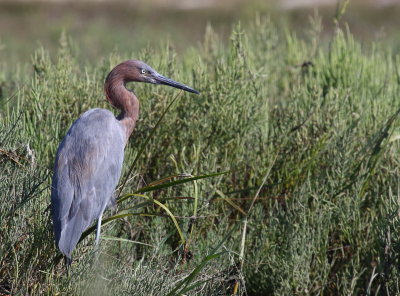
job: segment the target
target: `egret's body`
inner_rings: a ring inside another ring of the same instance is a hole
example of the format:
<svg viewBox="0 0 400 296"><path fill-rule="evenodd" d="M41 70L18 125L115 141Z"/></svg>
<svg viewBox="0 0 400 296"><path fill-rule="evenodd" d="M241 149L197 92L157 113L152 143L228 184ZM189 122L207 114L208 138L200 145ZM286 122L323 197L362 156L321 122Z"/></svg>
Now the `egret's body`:
<svg viewBox="0 0 400 296"><path fill-rule="evenodd" d="M96 244L99 240L102 215L105 209L115 203L113 195L121 173L124 154L124 148L135 126L139 112L139 102L135 94L125 88L125 83L133 81L168 85L195 93L199 92L184 85L162 76L141 61L129 60L115 67L107 77L105 84L106 97L113 106L121 110L120 115L116 118L110 111L103 109L92 109L84 113L79 119L74 122L61 143L58 149L55 162L51 196L53 223L56 243L62 253L67 257L67 261L71 262L72 252L79 240L83 231L91 225L96 218L98 221Z"/></svg>

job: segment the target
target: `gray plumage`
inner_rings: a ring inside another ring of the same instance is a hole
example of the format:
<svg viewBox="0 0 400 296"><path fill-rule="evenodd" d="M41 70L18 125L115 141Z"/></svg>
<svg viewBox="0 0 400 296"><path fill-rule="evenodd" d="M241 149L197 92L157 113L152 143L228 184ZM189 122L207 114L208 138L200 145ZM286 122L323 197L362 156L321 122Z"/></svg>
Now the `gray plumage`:
<svg viewBox="0 0 400 296"><path fill-rule="evenodd" d="M72 252L78 242L83 231L91 225L93 221L101 216L106 207L114 203L113 193L120 177L124 153L125 139L124 130L121 124L110 111L103 109L93 109L86 112L77 120L72 125L59 147L56 156L51 198L56 244L69 260Z"/></svg>

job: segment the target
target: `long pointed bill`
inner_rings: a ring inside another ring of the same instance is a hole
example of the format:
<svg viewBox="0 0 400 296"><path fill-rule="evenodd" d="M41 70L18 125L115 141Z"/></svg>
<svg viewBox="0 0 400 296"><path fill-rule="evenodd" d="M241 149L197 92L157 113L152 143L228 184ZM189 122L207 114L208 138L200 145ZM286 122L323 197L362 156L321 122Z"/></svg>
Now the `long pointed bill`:
<svg viewBox="0 0 400 296"><path fill-rule="evenodd" d="M165 77L158 73L153 75L154 80L159 84L161 84L171 86L175 88L181 89L185 91L197 94L201 94L199 92L192 88L181 83L175 81L171 79Z"/></svg>

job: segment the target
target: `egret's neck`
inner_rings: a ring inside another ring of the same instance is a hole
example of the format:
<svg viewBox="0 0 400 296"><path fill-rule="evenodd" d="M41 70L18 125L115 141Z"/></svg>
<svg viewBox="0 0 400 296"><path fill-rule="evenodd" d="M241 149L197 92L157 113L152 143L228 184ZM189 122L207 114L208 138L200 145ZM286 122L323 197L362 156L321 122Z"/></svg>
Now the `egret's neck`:
<svg viewBox="0 0 400 296"><path fill-rule="evenodd" d="M123 77L120 76L111 72L107 78L104 87L107 100L115 107L121 111L117 118L125 128L126 138L126 142L133 131L139 114L139 101L133 92L126 90L125 83Z"/></svg>

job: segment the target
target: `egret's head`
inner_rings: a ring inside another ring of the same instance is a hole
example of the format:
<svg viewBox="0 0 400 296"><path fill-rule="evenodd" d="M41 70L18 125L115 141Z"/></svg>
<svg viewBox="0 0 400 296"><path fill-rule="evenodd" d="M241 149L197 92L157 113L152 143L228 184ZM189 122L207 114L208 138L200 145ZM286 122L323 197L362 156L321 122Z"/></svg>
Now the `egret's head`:
<svg viewBox="0 0 400 296"><path fill-rule="evenodd" d="M110 74L115 70L124 75L124 82L142 82L154 84L159 84L166 85L187 91L192 93L199 94L199 92L192 88L183 84L173 80L165 77L157 72L152 68L143 62L136 60L129 60L120 64L113 69Z"/></svg>

